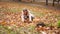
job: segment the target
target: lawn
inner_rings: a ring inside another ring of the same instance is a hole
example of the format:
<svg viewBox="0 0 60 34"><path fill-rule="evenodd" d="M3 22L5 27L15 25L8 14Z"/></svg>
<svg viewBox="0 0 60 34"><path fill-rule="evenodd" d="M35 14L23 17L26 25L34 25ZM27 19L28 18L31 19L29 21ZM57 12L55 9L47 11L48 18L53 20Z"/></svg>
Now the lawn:
<svg viewBox="0 0 60 34"><path fill-rule="evenodd" d="M45 8L40 6L33 6L33 5L30 5L25 3L16 3L14 2L13 3L12 2L10 3L10 2L0 2L0 34L38 34L38 32L35 30L35 27L36 27L36 23L38 23L38 22L44 22L45 24L51 24L52 23L53 26L57 26L57 22L58 22L58 20L60 20L60 14L59 13L60 10L54 9L53 8L48 9L48 8ZM21 12L24 8L26 8L31 11L32 14L34 14L35 15L35 21L33 23L27 24L27 23L22 23L21 20L20 16L21 16ZM39 19L39 21L36 20ZM49 25L46 25L49 26ZM35 22L37 22L35 23Z"/></svg>

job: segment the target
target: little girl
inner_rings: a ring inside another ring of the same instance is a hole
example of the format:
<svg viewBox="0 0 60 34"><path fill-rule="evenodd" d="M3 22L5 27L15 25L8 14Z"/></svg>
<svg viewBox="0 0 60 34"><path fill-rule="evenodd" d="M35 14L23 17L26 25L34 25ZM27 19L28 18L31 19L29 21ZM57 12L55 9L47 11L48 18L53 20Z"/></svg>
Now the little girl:
<svg viewBox="0 0 60 34"><path fill-rule="evenodd" d="M30 13L30 11L26 9L23 9L21 17L22 18L22 22L32 22L34 17L34 15Z"/></svg>

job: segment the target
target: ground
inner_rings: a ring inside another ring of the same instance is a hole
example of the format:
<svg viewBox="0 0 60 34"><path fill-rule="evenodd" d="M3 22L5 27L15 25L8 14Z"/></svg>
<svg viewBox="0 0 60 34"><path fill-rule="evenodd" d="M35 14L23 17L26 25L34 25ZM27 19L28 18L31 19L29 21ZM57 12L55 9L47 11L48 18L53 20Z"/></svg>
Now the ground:
<svg viewBox="0 0 60 34"><path fill-rule="evenodd" d="M34 29L37 23L41 22L45 22L43 23L48 24L48 27L51 23L53 26L57 26L57 23L60 19L60 9L58 5L58 7L56 6L54 7L50 5L51 6L47 6L42 4L36 4L34 3L30 4L32 3L28 3L16 2L0 2L0 23L1 27L0 25L1 29L0 27L1 32L0 33L2 34L6 33L4 34L14 34L12 33L19 34L26 34L28 32L29 33L33 34L35 32L36 33ZM22 23L21 20L21 11L25 8L26 8L31 11L32 14L34 14L35 18L33 22L34 23L27 24L29 23ZM27 29L27 32L24 32L22 31L26 31ZM31 32L29 32L29 31L30 31ZM33 32L32 33L32 31L33 31ZM9 32L10 32L11 33L9 33ZM16 32L17 33L15 33L15 32Z"/></svg>

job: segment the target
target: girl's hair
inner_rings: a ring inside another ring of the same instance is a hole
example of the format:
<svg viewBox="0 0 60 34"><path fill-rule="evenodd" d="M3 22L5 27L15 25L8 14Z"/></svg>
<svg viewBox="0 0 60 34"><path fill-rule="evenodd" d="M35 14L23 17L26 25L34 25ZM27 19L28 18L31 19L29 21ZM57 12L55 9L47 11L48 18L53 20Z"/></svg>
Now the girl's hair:
<svg viewBox="0 0 60 34"><path fill-rule="evenodd" d="M29 11L26 9L24 9L23 12L25 11Z"/></svg>

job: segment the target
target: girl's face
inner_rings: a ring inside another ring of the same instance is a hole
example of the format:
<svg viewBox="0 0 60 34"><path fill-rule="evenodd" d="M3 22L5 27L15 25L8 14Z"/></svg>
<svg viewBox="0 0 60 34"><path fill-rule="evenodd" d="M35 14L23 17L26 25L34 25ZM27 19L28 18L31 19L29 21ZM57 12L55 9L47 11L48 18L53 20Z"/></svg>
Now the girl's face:
<svg viewBox="0 0 60 34"><path fill-rule="evenodd" d="M24 15L27 15L29 13L27 12L29 11L25 10L23 11Z"/></svg>

